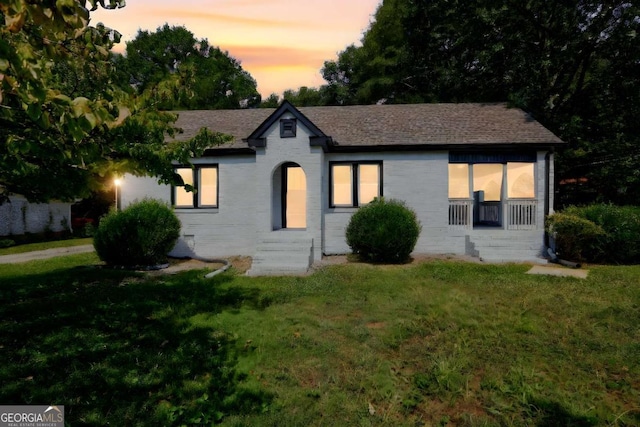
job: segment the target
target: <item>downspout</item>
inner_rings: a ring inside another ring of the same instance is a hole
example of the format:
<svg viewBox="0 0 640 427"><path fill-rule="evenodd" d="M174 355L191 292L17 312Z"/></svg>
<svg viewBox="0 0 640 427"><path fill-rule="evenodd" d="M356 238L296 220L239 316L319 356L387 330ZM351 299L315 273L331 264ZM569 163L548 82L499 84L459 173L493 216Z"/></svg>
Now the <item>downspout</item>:
<svg viewBox="0 0 640 427"><path fill-rule="evenodd" d="M197 256L188 256L184 257L173 257L179 259L191 259L208 263L222 264L224 265L220 268L204 275L204 278L208 279L213 277L226 271L233 266L231 264L228 260L222 259L213 259L205 258ZM165 264L167 265L160 268L166 268L170 264Z"/></svg>
<svg viewBox="0 0 640 427"><path fill-rule="evenodd" d="M204 278L208 279L213 277L226 271L232 266L230 262L228 260L220 259L200 259L206 262L215 263L223 263L224 265L220 268L205 275Z"/></svg>
<svg viewBox="0 0 640 427"><path fill-rule="evenodd" d="M548 151L545 156L545 184L544 207L544 220L549 214L550 210L550 206L549 199L550 193L549 189L550 183L550 162L552 151ZM546 224L543 224L544 230L544 243L545 247L550 248L549 236L546 230Z"/></svg>
<svg viewBox="0 0 640 427"><path fill-rule="evenodd" d="M551 157L553 154L553 149L545 154L545 188L544 211L544 219L551 213L552 206L550 204L550 185ZM547 253L550 258L550 262L559 264L573 268L580 268L582 264L560 259L557 255L554 249L551 248L550 241L551 237L546 229L546 225L545 223L544 243Z"/></svg>
<svg viewBox="0 0 640 427"><path fill-rule="evenodd" d="M550 262L573 268L580 268L582 264L574 262L565 260L558 258L557 254L550 248L547 248L547 252L550 258Z"/></svg>

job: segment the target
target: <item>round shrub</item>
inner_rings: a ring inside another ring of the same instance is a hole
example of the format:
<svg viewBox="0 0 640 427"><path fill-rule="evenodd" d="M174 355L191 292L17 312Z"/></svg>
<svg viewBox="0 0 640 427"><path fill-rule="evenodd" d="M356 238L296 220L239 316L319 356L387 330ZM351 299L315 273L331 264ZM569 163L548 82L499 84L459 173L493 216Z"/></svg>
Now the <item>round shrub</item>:
<svg viewBox="0 0 640 427"><path fill-rule="evenodd" d="M166 263L168 253L174 246L179 236L181 226L180 222L170 207L160 201L151 199L147 199L130 205L122 211L112 211L101 220L99 226L94 235L94 246L100 259L109 265L128 266L146 266Z"/></svg>
<svg viewBox="0 0 640 427"><path fill-rule="evenodd" d="M556 244L556 251L559 257L568 260L585 261L591 261L595 253L600 252L599 241L605 234L603 228L590 221L575 214L565 213L556 213L546 218L546 230L554 237Z"/></svg>
<svg viewBox="0 0 640 427"><path fill-rule="evenodd" d="M346 232L346 241L354 253L360 256L363 260L375 262L398 263L406 262L414 248L420 233L421 227L414 211L405 206L403 202L391 199L378 198L356 211L349 222Z"/></svg>

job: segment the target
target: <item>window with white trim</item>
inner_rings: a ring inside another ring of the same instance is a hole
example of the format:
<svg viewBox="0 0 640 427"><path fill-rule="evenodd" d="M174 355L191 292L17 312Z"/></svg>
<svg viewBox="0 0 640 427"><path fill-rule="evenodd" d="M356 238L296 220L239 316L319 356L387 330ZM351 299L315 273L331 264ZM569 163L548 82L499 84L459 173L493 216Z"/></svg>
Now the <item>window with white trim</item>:
<svg viewBox="0 0 640 427"><path fill-rule="evenodd" d="M175 186L173 189L173 205L177 208L218 208L218 165L195 165L193 168L189 167L179 167L175 169L176 173L181 176L184 183L193 186L195 191L188 192L183 186Z"/></svg>
<svg viewBox="0 0 640 427"><path fill-rule="evenodd" d="M356 207L365 205L372 201L374 198L382 196L382 162L330 162L330 207Z"/></svg>

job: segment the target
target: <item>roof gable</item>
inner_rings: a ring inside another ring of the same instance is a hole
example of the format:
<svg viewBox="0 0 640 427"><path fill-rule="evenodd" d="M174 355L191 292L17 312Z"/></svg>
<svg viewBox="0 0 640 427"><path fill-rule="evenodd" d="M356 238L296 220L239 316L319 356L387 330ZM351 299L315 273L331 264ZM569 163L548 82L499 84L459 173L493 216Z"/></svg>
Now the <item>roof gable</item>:
<svg viewBox="0 0 640 427"><path fill-rule="evenodd" d="M255 129L246 139L247 142L250 147L266 147L266 139L264 135L284 114L288 113L292 115L298 122L302 124L311 132L310 141L310 146L320 146L326 150L332 139L326 135L310 120L288 101L284 100L280 106Z"/></svg>

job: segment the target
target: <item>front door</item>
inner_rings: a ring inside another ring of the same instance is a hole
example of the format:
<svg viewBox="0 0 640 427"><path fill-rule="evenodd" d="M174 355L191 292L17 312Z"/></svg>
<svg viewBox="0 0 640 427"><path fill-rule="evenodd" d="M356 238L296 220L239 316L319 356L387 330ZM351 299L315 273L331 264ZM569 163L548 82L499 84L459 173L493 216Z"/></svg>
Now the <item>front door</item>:
<svg viewBox="0 0 640 427"><path fill-rule="evenodd" d="M282 210L283 214L282 223L283 228L296 229L306 228L306 177L302 168L297 165L286 165L282 167L283 173L283 179Z"/></svg>

